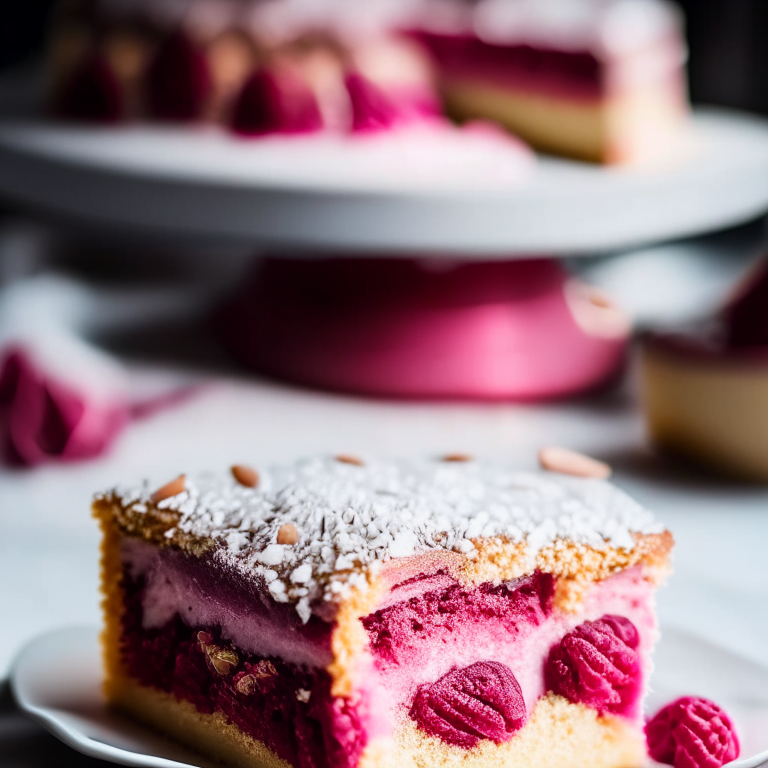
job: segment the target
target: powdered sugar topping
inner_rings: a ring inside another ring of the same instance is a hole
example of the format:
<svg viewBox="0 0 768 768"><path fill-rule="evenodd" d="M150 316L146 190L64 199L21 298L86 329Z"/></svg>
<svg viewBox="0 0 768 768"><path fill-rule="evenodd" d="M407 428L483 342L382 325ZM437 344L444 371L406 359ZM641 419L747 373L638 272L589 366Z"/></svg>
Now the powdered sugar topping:
<svg viewBox="0 0 768 768"><path fill-rule="evenodd" d="M316 601L331 601L367 584L366 572L374 571L386 561L438 549L458 552L471 559L477 556L476 539L499 537L526 544L530 555L560 539L603 549L609 546L631 550L635 545L634 534L661 533L663 529L649 512L608 482L539 472L519 472L504 465L481 462L405 461L367 461L360 466L328 458L305 459L293 465L264 470L259 466L260 484L255 490L238 484L228 472L188 478L185 491L156 505L180 513L176 527L165 534L171 539L179 533L216 542L215 556L251 574L261 576L275 601L294 603L302 619L307 622ZM146 513L152 489L148 486L114 491L124 506L138 515ZM298 543L290 545L276 543L279 529L289 522L299 531Z"/></svg>

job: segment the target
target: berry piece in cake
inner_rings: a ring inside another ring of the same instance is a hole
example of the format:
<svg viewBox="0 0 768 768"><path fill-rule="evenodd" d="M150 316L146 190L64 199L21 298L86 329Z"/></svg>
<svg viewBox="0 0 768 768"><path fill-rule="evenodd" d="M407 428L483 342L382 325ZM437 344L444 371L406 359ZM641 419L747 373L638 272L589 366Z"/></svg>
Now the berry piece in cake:
<svg viewBox="0 0 768 768"><path fill-rule="evenodd" d="M740 745L733 723L725 711L712 701L697 697L682 697L661 710L647 723L646 732L649 754L654 760L680 768L717 768L737 758L740 752Z"/></svg>
<svg viewBox="0 0 768 768"><path fill-rule="evenodd" d="M452 671L433 684L424 686L418 691L410 715L424 731L451 744L469 749L475 746L480 739L489 739L497 743L505 742L524 725L526 718L526 707L520 686L509 666L496 662L478 662L465 668Z"/></svg>
<svg viewBox="0 0 768 768"><path fill-rule="evenodd" d="M640 673L639 635L633 623L624 617L607 615L599 620L581 624L563 638L551 651L546 664L545 674L548 689L574 703L580 703L598 710L602 713L629 714L635 707L640 695L639 677Z"/></svg>
<svg viewBox="0 0 768 768"><path fill-rule="evenodd" d="M64 85L53 111L60 117L68 119L100 123L115 123L122 119L124 112L124 98L118 78L105 57L98 53L89 57L77 66Z"/></svg>
<svg viewBox="0 0 768 768"><path fill-rule="evenodd" d="M146 85L148 106L151 116L163 120L183 122L197 120L203 116L212 88L212 80L207 60L204 53L196 44L191 37L181 29L169 36L156 54L148 69Z"/></svg>
<svg viewBox="0 0 768 768"><path fill-rule="evenodd" d="M234 105L231 123L232 130L242 135L253 136L275 133L309 133L322 129L322 119L315 95L309 87L299 76L285 68L260 68L247 79Z"/></svg>
<svg viewBox="0 0 768 768"><path fill-rule="evenodd" d="M398 118L397 110L384 91L364 76L356 72L346 74L345 83L350 100L352 113L352 132L374 132L389 129L395 124Z"/></svg>

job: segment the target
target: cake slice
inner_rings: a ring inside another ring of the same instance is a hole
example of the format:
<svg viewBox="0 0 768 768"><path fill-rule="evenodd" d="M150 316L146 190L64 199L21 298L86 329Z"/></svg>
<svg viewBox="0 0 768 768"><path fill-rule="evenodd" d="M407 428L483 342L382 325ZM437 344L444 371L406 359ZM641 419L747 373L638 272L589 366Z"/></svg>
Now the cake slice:
<svg viewBox="0 0 768 768"><path fill-rule="evenodd" d="M94 510L103 530L104 647L107 697L116 708L229 765L310 768L377 768L415 766L570 766L630 768L645 762L642 707L657 632L653 603L654 589L668 571L672 538L649 513L603 479L606 467L566 452L552 450L541 457L548 468L592 477L578 477L552 471L522 472L456 455L438 461L366 462L347 456L313 459L259 473L247 467L193 479L182 476L156 491L151 485L111 491L95 498Z"/></svg>
<svg viewBox="0 0 768 768"><path fill-rule="evenodd" d="M743 480L768 483L768 259L763 258L750 269L722 310L713 315L691 321L677 327L657 329L643 336L641 366L647 427L654 444L665 452L681 456L722 474Z"/></svg>
<svg viewBox="0 0 768 768"><path fill-rule="evenodd" d="M430 50L440 74L441 88L448 111L458 119L489 119L498 121L531 145L545 151L589 161L611 163L639 162L670 153L679 137L688 111L685 74L686 50L680 9L664 0L480 0L474 4L459 0L453 3L431 2L415 35Z"/></svg>

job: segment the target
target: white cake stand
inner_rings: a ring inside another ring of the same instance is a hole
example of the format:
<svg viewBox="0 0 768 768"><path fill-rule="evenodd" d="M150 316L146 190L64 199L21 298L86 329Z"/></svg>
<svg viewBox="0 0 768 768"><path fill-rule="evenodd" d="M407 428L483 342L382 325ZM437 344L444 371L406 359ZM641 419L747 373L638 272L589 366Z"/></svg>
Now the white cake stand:
<svg viewBox="0 0 768 768"><path fill-rule="evenodd" d="M252 244L272 253L217 318L221 338L239 359L263 373L317 387L383 396L496 400L558 398L599 386L621 371L630 326L607 301L574 285L553 255L590 253L707 232L746 221L768 210L768 121L719 110L696 112L687 139L673 159L653 167L612 169L532 156L505 137L482 131L439 130L348 139L326 135L243 140L220 131L138 126L100 129L27 122L0 123L0 194L40 209L140 232ZM430 265L425 256L453 256L455 261Z"/></svg>
<svg viewBox="0 0 768 768"><path fill-rule="evenodd" d="M744 222L768 210L768 121L726 111L700 110L694 116L689 136L676 158L656 167L609 169L543 157L524 181L526 161L516 152L503 152L493 143L422 139L410 143L386 137L350 141L327 136L246 141L215 131L138 127L97 129L30 122L0 122L0 193L13 200L63 214L146 231L293 247L374 253L474 254L489 257L587 253L700 234Z"/></svg>

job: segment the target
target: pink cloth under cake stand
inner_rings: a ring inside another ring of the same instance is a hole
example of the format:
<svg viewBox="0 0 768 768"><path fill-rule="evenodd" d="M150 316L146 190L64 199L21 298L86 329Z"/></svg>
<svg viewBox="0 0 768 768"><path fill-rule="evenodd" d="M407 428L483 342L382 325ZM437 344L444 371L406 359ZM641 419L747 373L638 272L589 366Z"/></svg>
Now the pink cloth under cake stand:
<svg viewBox="0 0 768 768"><path fill-rule="evenodd" d="M215 319L221 340L239 360L257 371L306 385L368 395L414 398L447 398L477 400L533 400L562 397L598 387L616 375L622 367L631 324L599 293L571 279L559 262L546 259L485 262L375 258L278 258L263 259L240 291Z"/></svg>

